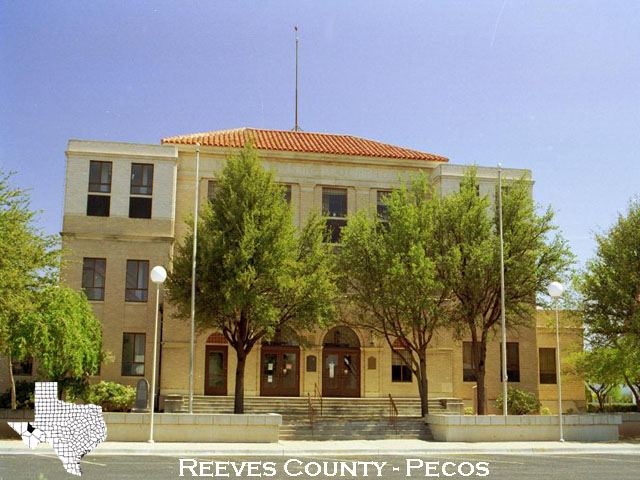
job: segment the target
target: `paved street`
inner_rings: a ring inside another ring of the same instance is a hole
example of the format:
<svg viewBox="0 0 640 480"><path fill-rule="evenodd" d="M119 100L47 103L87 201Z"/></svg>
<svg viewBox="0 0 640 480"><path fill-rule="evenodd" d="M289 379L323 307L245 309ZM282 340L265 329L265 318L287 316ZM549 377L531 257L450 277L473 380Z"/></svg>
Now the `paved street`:
<svg viewBox="0 0 640 480"><path fill-rule="evenodd" d="M580 455L576 454L558 455L459 455L410 456L425 462L440 462L434 471L440 473L440 478L445 478L440 469L444 462L453 462L455 466L449 464L446 471L455 475L447 478L487 478L491 479L544 478L551 480L592 479L640 480L640 457L631 455ZM160 456L122 456L88 455L82 462L83 478L88 480L133 479L174 479L192 477L189 470L184 470L185 476L180 478L180 457ZM382 477L377 477L377 470L369 464L368 477L390 479L407 479L407 457L397 456L373 456L340 457L336 455L323 457L316 456L276 457L213 457L201 456L194 459L202 462L221 461L234 461L238 468L242 462L274 462L276 475L266 477L277 480L293 478L298 472L300 480L312 478L303 471L307 464L311 474L315 473L316 463L320 465L327 461L330 470L335 462L345 461L350 466L354 462L388 462L382 469ZM0 479L5 480L38 480L42 473L47 480L67 480L71 477L64 471L60 462L55 456L48 454L12 455L0 456ZM464 474L470 473L471 465L475 466L480 462L489 462L489 476L478 477L475 472L469 476L461 476L456 470L460 465ZM414 460L411 478L425 478L425 467L418 467L419 462ZM226 466L231 478L248 478L246 469L237 477L232 466ZM301 462L291 462L288 467L291 477L284 472L284 463L291 458L295 458ZM363 468L360 464L357 471L357 478L363 478ZM314 479L331 478L321 474ZM261 466L256 472L265 474ZM355 478L350 475L342 478Z"/></svg>

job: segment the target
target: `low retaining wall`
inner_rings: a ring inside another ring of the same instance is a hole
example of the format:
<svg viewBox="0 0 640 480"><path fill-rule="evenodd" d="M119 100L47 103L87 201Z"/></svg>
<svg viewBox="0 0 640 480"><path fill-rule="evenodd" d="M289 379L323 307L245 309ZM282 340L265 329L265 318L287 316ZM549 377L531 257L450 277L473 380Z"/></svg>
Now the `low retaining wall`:
<svg viewBox="0 0 640 480"><path fill-rule="evenodd" d="M426 415L425 420L429 425L436 441L461 442L537 441L553 441L559 438L558 416L536 415L512 415L505 417L497 415ZM619 437L619 426L622 422L620 414L580 414L580 415L563 415L564 436L566 440L587 442L610 441L617 441Z"/></svg>
<svg viewBox="0 0 640 480"><path fill-rule="evenodd" d="M279 428L282 422L282 417L278 414L188 414L160 413L154 415L154 439L158 442L183 442L206 443L212 442L229 443L269 443L278 442ZM149 423L150 413L103 413L104 418L107 425L107 441L146 441L149 437Z"/></svg>
<svg viewBox="0 0 640 480"><path fill-rule="evenodd" d="M269 443L278 442L280 426L283 418L278 414L184 414L156 413L154 417L154 440L158 442L183 442L206 443L212 442L229 443ZM105 412L103 417L107 426L107 441L136 442L149 440L149 413L127 413ZM18 434L7 425L6 421L34 421L34 414L32 410L0 410L0 438L19 438Z"/></svg>
<svg viewBox="0 0 640 480"><path fill-rule="evenodd" d="M640 412L624 412L619 414L621 417L622 422L619 426L619 433L621 438L631 438L640 437Z"/></svg>

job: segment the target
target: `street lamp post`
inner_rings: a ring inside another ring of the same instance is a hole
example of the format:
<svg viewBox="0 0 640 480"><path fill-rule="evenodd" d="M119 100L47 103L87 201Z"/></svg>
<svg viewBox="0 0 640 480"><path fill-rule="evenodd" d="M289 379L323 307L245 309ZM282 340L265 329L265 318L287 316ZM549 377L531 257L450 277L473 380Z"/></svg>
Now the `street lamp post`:
<svg viewBox="0 0 640 480"><path fill-rule="evenodd" d="M558 282L552 282L548 288L549 295L554 299L556 323L556 366L557 374L558 396L558 409L560 436L560 441L564 443L562 408L562 391L560 363L560 352L559 329L558 299L562 294L565 288Z"/></svg>
<svg viewBox="0 0 640 480"><path fill-rule="evenodd" d="M153 357L152 370L152 383L151 394L150 417L150 424L149 443L154 443L154 419L155 399L156 387L155 389L156 375L157 353L158 321L159 311L160 286L165 282L167 275L166 270L161 266L156 266L151 270L150 277L152 282L156 284L157 289L156 294L155 324L154 329Z"/></svg>
<svg viewBox="0 0 640 480"><path fill-rule="evenodd" d="M505 290L504 267L503 223L502 218L502 178L501 165L499 162L498 167L498 205L499 225L500 247L500 270L501 292L501 322L502 344L501 355L502 363L503 403L503 416L507 417L508 411L508 385L507 362L506 328L505 307Z"/></svg>

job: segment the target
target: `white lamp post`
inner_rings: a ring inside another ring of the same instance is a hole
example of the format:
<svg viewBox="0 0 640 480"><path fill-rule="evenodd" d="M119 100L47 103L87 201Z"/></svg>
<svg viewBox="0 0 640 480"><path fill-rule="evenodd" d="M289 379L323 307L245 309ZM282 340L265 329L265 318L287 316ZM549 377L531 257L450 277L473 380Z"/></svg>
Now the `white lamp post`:
<svg viewBox="0 0 640 480"><path fill-rule="evenodd" d="M558 396L558 408L560 435L560 441L564 443L562 412L562 388L561 381L560 358L559 324L558 301L564 290L563 286L558 282L552 282L548 288L549 295L554 299L556 322L556 366L557 374Z"/></svg>
<svg viewBox="0 0 640 480"><path fill-rule="evenodd" d="M156 376L157 350L158 322L159 310L160 287L164 282L166 280L167 274L166 270L161 266L156 266L151 270L150 277L152 282L156 284L157 288L156 295L155 323L154 332L153 355L152 372L151 404L150 405L150 426L149 443L154 443L153 435L154 433L154 418L155 396L156 390L155 386Z"/></svg>

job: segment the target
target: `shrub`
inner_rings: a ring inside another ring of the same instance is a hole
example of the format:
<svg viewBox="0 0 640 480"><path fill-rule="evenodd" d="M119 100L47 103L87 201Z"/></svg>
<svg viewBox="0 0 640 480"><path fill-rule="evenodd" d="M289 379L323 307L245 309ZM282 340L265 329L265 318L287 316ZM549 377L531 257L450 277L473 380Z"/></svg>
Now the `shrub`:
<svg viewBox="0 0 640 480"><path fill-rule="evenodd" d="M604 412L608 413L623 412L635 412L640 411L636 405L631 403L629 404L619 404L605 405L604 409L600 409L599 405L596 403L589 403L587 406L587 413L599 413Z"/></svg>
<svg viewBox="0 0 640 480"><path fill-rule="evenodd" d="M34 409L34 402L35 382L31 381L18 381L15 383L16 391L16 407L19 409ZM11 409L11 390L9 387L5 392L0 395L0 408L4 408Z"/></svg>
<svg viewBox="0 0 640 480"><path fill-rule="evenodd" d="M543 415L551 415L551 410L547 407L542 407L540 413Z"/></svg>
<svg viewBox="0 0 640 480"><path fill-rule="evenodd" d="M464 414L467 415L473 415L473 407L465 407L464 410Z"/></svg>
<svg viewBox="0 0 640 480"><path fill-rule="evenodd" d="M127 386L114 382L109 382L101 381L100 383L90 386L83 399L86 403L90 403L102 406L104 411L119 412L125 412L130 410L134 403L136 394L135 387Z"/></svg>
<svg viewBox="0 0 640 480"><path fill-rule="evenodd" d="M535 394L515 388L508 388L508 403L507 405L508 413L512 415L518 415L535 414L539 413L541 407L541 403ZM496 408L503 409L503 397L501 394L496 400Z"/></svg>

